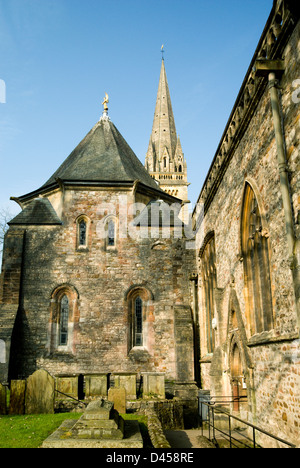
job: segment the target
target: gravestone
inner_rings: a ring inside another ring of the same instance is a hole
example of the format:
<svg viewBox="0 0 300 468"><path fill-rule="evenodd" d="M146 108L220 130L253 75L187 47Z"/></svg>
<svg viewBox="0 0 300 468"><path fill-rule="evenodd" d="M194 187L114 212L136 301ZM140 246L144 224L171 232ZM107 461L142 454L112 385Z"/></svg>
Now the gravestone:
<svg viewBox="0 0 300 468"><path fill-rule="evenodd" d="M57 376L56 379L56 388L59 392L63 392L61 393L57 393L56 398L59 399L63 399L67 398L66 395L70 396L74 398L78 399L78 376Z"/></svg>
<svg viewBox="0 0 300 468"><path fill-rule="evenodd" d="M85 397L88 398L93 398L98 397L106 398L107 396L108 383L108 378L107 374L99 374L97 375L85 375L84 379L85 385Z"/></svg>
<svg viewBox="0 0 300 468"><path fill-rule="evenodd" d="M7 391L5 386L3 386L0 382L0 415L6 415L7 408L6 403L6 397Z"/></svg>
<svg viewBox="0 0 300 468"><path fill-rule="evenodd" d="M81 439L105 439L122 440L124 437L124 420L114 408L113 402L101 400L90 402L82 416L75 425L72 432L74 437Z"/></svg>
<svg viewBox="0 0 300 468"><path fill-rule="evenodd" d="M25 414L54 414L55 381L55 380L49 373L42 369L40 369L30 376L27 381L26 391L25 398Z"/></svg>
<svg viewBox="0 0 300 468"><path fill-rule="evenodd" d="M165 373L142 373L143 379L143 399L165 399Z"/></svg>
<svg viewBox="0 0 300 468"><path fill-rule="evenodd" d="M115 373L114 376L115 384L115 388L125 388L126 392L126 399L129 400L135 400L137 397L137 389L136 382L137 374L135 373Z"/></svg>
<svg viewBox="0 0 300 468"><path fill-rule="evenodd" d="M9 414L14 415L23 415L25 412L25 399L26 385L26 381L24 380L12 380L10 386L10 401Z"/></svg>
<svg viewBox="0 0 300 468"><path fill-rule="evenodd" d="M125 421L114 408L113 402L102 400L92 401L88 406L79 420L65 420L61 426L50 436L43 442L42 448L85 448L130 449L134 448L143 449L143 440L138 421Z"/></svg>
<svg viewBox="0 0 300 468"><path fill-rule="evenodd" d="M125 414L126 412L126 390L123 388L110 388L108 392L108 400L114 403L114 407L118 413Z"/></svg>

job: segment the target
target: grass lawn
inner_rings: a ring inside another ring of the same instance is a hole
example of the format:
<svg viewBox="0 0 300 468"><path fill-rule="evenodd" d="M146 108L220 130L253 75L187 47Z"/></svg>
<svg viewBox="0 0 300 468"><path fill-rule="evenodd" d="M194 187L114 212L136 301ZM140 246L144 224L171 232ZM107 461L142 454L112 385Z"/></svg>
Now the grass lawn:
<svg viewBox="0 0 300 468"><path fill-rule="evenodd" d="M36 448L40 447L43 441L61 425L64 420L69 419L78 419L82 414L70 413L59 413L61 414L47 415L35 415L13 416L0 416L0 448Z"/></svg>
<svg viewBox="0 0 300 468"><path fill-rule="evenodd" d="M48 415L0 416L0 448L39 448L44 440L51 434L67 419L78 419L82 414L74 413L58 413L60 414ZM128 420L133 419L139 421L145 447L151 448L151 442L148 434L147 423L147 418L144 416L134 414L130 415L122 415L123 418Z"/></svg>

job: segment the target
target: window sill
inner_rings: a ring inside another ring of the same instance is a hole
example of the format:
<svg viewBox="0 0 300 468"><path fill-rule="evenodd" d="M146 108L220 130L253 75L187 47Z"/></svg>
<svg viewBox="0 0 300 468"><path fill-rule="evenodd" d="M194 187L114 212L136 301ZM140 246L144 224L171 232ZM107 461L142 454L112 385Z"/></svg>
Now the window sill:
<svg viewBox="0 0 300 468"><path fill-rule="evenodd" d="M89 252L89 248L86 246L78 246L76 250L78 252Z"/></svg>
<svg viewBox="0 0 300 468"><path fill-rule="evenodd" d="M58 347L52 350L50 354L52 355L50 356L61 356L59 355L66 356L73 356L74 354L71 348L67 346L58 346Z"/></svg>
<svg viewBox="0 0 300 468"><path fill-rule="evenodd" d="M117 252L117 247L115 246L106 246L106 251L115 252Z"/></svg>
<svg viewBox="0 0 300 468"><path fill-rule="evenodd" d="M141 362L148 362L151 356L146 348L142 346L143 347L135 347L130 350L128 357L132 359L133 360Z"/></svg>

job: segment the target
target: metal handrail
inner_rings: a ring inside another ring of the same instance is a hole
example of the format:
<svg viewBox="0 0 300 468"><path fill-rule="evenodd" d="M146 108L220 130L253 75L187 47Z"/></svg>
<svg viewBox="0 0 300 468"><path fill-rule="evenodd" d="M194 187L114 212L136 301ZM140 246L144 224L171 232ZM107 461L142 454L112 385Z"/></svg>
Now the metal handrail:
<svg viewBox="0 0 300 468"><path fill-rule="evenodd" d="M241 445L243 445L248 448L252 448L252 446L241 440L236 439L233 435L235 432L232 428L231 420L237 421L251 428L252 430L252 439L242 434L241 435L253 444L253 448L262 448L256 441L256 432L261 433L291 448L296 448L296 445L289 442L270 433L263 429L237 417L226 411L215 406L215 402L211 403L201 401L199 404L201 405L201 409L200 418L202 430L202 436L203 434L203 422L207 422L209 427L209 439L216 442L216 431L222 434L229 439L231 449L233 445L236 447L238 446L232 441L238 442ZM228 417L229 433L225 432L215 426L215 413L222 414ZM202 419L203 411L203 405L208 407L208 420ZM229 402L235 402L241 399L243 397L236 397ZM211 427L213 430L213 436L211 439Z"/></svg>
<svg viewBox="0 0 300 468"><path fill-rule="evenodd" d="M80 403L86 406L87 408L88 404L89 403L85 403L84 401L77 399L76 398L72 396L62 392L56 389L55 388L55 392L56 392L63 395Z"/></svg>

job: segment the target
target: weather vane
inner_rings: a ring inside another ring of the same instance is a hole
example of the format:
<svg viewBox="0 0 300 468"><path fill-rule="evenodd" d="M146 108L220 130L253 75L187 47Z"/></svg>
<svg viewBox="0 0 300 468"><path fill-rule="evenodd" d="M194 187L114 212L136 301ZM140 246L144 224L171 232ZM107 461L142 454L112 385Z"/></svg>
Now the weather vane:
<svg viewBox="0 0 300 468"><path fill-rule="evenodd" d="M164 51L165 53L164 47L164 43L161 47L162 58L164 61Z"/></svg>

